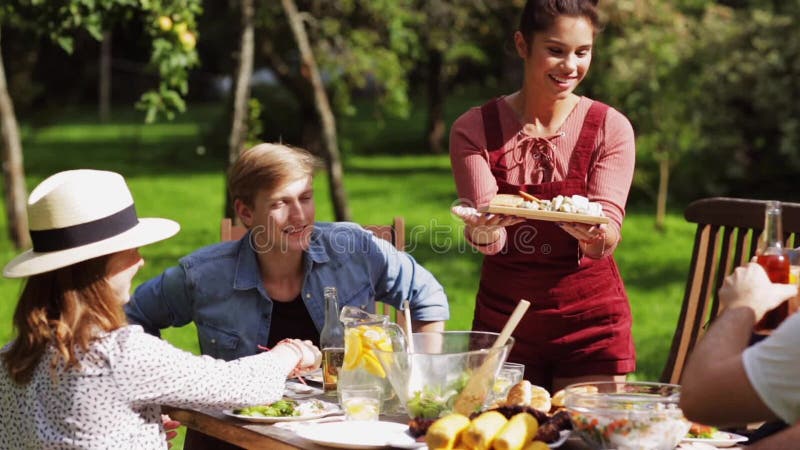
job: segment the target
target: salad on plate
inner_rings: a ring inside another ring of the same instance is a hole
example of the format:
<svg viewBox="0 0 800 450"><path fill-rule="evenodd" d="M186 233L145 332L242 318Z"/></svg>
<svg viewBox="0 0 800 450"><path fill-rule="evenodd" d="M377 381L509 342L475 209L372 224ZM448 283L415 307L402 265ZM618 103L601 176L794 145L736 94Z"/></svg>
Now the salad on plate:
<svg viewBox="0 0 800 450"><path fill-rule="evenodd" d="M719 448L730 447L748 440L747 437L733 433L721 431L715 427L696 423L693 422L686 437L681 441L685 443L701 443L713 446Z"/></svg>
<svg viewBox="0 0 800 450"><path fill-rule="evenodd" d="M229 416L253 422L270 423L292 421L299 421L319 418L331 415L340 414L344 414L340 407L335 404L314 399L315 400L300 401L289 399L283 399L267 405L259 405L249 406L232 410L224 410L223 413Z"/></svg>

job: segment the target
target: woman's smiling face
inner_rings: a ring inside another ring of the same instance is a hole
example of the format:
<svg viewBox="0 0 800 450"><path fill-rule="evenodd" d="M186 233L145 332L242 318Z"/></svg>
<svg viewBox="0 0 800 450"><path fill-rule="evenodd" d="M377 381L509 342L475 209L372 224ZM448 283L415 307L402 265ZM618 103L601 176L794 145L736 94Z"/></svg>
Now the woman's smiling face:
<svg viewBox="0 0 800 450"><path fill-rule="evenodd" d="M533 92L550 96L555 100L563 99L570 95L587 74L591 61L595 30L590 20L580 16L562 16L555 17L554 23L546 30L534 33L527 42L521 32L516 32L514 38L518 54L524 60L526 88Z"/></svg>

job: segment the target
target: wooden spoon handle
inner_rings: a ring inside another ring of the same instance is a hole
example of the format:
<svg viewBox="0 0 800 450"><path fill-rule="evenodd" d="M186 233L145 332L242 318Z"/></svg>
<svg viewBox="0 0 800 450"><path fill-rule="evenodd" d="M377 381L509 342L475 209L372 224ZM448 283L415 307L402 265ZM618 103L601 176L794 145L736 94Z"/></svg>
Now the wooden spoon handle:
<svg viewBox="0 0 800 450"><path fill-rule="evenodd" d="M404 319L405 332L407 340L407 352L412 354L415 352L413 340L411 323L410 308L410 303L407 299L402 302L402 306L404 315Z"/></svg>
<svg viewBox="0 0 800 450"><path fill-rule="evenodd" d="M521 299L510 316L493 345L493 347L500 347L506 344L507 341L517 326L527 310L530 306L530 302L524 299Z"/></svg>

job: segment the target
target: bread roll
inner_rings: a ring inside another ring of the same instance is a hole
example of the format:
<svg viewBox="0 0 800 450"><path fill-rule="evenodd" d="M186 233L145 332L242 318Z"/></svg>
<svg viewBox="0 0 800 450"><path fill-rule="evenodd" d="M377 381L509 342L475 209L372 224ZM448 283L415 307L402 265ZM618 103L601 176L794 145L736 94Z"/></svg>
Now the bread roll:
<svg viewBox="0 0 800 450"><path fill-rule="evenodd" d="M518 207L526 200L519 195L505 194L497 194L489 203L493 206Z"/></svg>
<svg viewBox="0 0 800 450"><path fill-rule="evenodd" d="M506 404L511 405L521 405L528 406L532 396L531 389L532 386L530 382L526 380L522 380L510 388L506 400Z"/></svg>
<svg viewBox="0 0 800 450"><path fill-rule="evenodd" d="M553 408L560 408L564 407L564 403L565 391L566 390L562 389L558 391L552 396L551 402Z"/></svg>
<svg viewBox="0 0 800 450"><path fill-rule="evenodd" d="M523 380L512 387L507 395L506 404L513 405L520 405L529 406L533 408L546 413L550 411L551 405L551 400L549 392L545 389L539 386L532 385L529 381Z"/></svg>
<svg viewBox="0 0 800 450"><path fill-rule="evenodd" d="M566 405L564 404L565 396L565 390L561 389L552 396L552 407L557 409L558 408L562 408ZM599 391L596 386L589 385L585 386L572 388L575 392L590 393L595 393Z"/></svg>

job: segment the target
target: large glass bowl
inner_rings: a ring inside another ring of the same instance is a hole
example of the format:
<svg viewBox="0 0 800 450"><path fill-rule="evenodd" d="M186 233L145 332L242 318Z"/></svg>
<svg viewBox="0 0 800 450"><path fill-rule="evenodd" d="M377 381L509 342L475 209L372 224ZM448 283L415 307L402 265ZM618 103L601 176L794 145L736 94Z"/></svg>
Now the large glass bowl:
<svg viewBox="0 0 800 450"><path fill-rule="evenodd" d="M498 333L469 331L419 332L412 335L414 354L403 351L388 351L374 350L394 390L411 418L434 419L453 411L456 401L463 401L469 397L467 404L482 407L491 392L495 377L505 361L514 341L513 337L503 346L492 348ZM461 398L458 397L469 383L470 386Z"/></svg>
<svg viewBox="0 0 800 450"><path fill-rule="evenodd" d="M643 382L592 382L569 385L565 390L565 405L570 415L574 429L592 449L604 450L608 449L627 450L672 450L688 432L690 424L678 406L680 390L680 386L671 384Z"/></svg>

